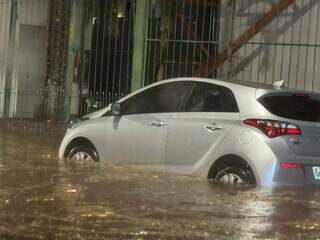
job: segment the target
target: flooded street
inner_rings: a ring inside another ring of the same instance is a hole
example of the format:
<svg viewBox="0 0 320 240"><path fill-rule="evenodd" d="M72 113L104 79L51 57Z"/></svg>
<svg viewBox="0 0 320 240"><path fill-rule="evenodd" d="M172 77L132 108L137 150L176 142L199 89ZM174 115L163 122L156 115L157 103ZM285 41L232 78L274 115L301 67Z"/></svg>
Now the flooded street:
<svg viewBox="0 0 320 240"><path fill-rule="evenodd" d="M233 189L222 187L213 187L205 180L154 172L136 167L104 164L92 165L83 165L57 160L57 152L64 128L55 125L25 122L9 122L1 121L0 134L0 239L124 239L320 239L320 189L315 187L286 187L274 189Z"/></svg>

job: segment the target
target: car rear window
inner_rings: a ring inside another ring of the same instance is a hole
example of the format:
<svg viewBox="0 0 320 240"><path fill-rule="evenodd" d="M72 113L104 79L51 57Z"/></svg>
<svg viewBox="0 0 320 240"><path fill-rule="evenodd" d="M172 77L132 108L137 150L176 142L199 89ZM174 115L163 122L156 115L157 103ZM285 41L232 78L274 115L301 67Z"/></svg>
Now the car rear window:
<svg viewBox="0 0 320 240"><path fill-rule="evenodd" d="M320 101L317 99L313 99L309 94L301 93L285 93L287 94L269 95L265 95L257 100L271 113L280 117L297 120L303 121L314 122L320 122Z"/></svg>

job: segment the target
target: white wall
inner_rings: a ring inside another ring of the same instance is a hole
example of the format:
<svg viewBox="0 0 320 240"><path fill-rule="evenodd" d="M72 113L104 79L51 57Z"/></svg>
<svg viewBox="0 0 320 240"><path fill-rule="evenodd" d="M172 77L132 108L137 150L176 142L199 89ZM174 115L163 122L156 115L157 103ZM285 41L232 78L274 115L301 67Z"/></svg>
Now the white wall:
<svg viewBox="0 0 320 240"><path fill-rule="evenodd" d="M5 2L0 2L0 117L3 116L4 108L4 93L5 89L6 69L7 65L6 65L9 52L8 47L9 31L10 21L10 17L11 5L9 1L3 1Z"/></svg>
<svg viewBox="0 0 320 240"><path fill-rule="evenodd" d="M48 22L49 0L20 0L19 3L19 8L20 22L21 24L37 26L48 26Z"/></svg>
<svg viewBox="0 0 320 240"><path fill-rule="evenodd" d="M38 103L38 99L34 98L22 98L18 96L27 88L31 89L27 93L33 91L39 95L40 88L44 86L45 81L46 63L46 57L43 55L46 54L47 48L48 37L47 37L49 17L49 0L18 0L18 7L16 31L15 47L10 50L8 42L9 38L9 32L11 12L11 1L0 1L0 117L3 116L4 95L6 66L9 54L13 54L13 61L14 67L12 77L12 83L11 88L12 90L10 106L10 117L32 117L33 113L30 109L33 111ZM19 107L19 111L17 111L17 106L25 106ZM22 38L28 37L28 40ZM38 37L42 39L34 39ZM20 33L23 29L23 34Z"/></svg>

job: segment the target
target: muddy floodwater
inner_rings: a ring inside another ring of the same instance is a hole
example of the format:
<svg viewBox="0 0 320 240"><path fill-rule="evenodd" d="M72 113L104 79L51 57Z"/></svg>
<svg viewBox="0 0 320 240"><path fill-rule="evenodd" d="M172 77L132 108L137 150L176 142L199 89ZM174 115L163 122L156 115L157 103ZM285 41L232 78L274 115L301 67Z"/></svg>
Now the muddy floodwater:
<svg viewBox="0 0 320 240"><path fill-rule="evenodd" d="M273 189L234 189L223 187L212 187L206 180L154 172L134 166L102 164L93 165L72 163L58 160L57 153L59 144L65 129L60 125L15 121L13 122L0 121L0 239L20 239L24 240L51 239L320 239L320 190L316 187L285 187Z"/></svg>

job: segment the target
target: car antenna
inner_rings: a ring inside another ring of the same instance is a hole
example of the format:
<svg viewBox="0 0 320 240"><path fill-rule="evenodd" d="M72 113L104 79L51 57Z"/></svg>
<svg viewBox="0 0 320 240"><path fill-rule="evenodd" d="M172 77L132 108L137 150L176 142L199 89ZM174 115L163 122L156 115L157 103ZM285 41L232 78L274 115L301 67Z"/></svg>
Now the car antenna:
<svg viewBox="0 0 320 240"><path fill-rule="evenodd" d="M273 88L275 89L279 89L280 90L285 88L285 80L279 80L281 81L277 81L273 83Z"/></svg>

